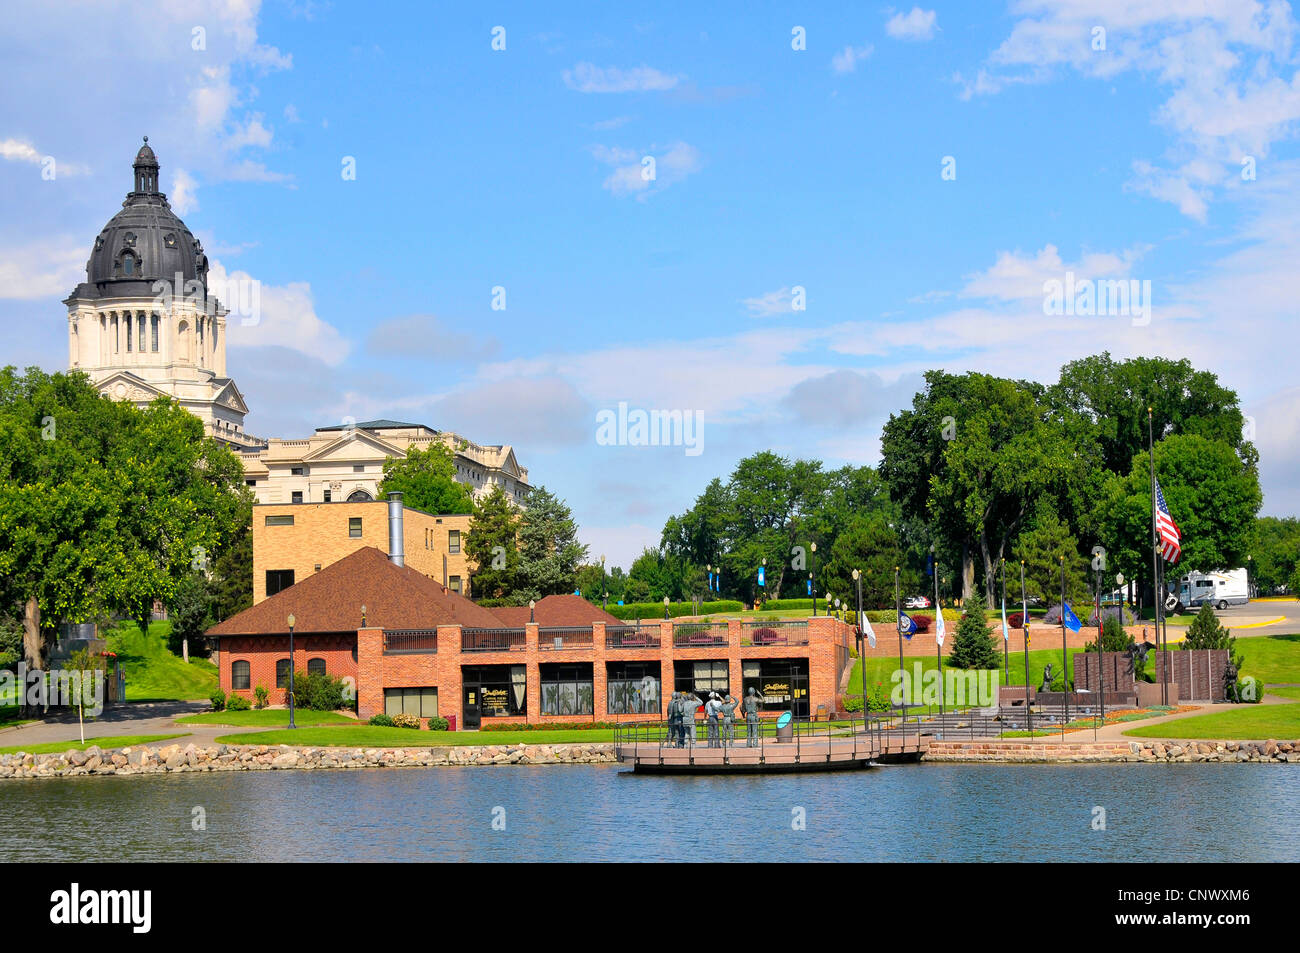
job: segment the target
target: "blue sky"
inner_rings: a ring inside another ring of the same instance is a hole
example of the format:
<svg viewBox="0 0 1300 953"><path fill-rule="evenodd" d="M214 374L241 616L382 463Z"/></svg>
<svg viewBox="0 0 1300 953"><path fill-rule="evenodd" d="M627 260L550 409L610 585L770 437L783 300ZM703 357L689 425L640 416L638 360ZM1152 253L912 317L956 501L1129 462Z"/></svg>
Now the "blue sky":
<svg viewBox="0 0 1300 953"><path fill-rule="evenodd" d="M0 37L9 87L0 118L0 362L66 366L62 299L80 279L93 238L130 188L130 160L146 133L160 158L162 184L223 275L250 275L263 289L259 323L231 329L228 369L249 401L252 433L296 438L349 416L412 419L486 443L511 443L533 477L570 501L593 551L625 566L710 480L756 449L855 464L876 462L881 422L909 401L924 369L979 370L1051 381L1065 361L1099 351L1189 358L1240 391L1261 451L1266 513L1300 511L1300 389L1295 384L1300 100L1295 14L1286 3L1207 2L1190 18L1174 2L1102 0L920 6L735 4L702 10L594 4L437 5L189 1L169 3L65 3L28 11ZM1151 281L1151 321L1044 314L1043 284L1069 271L1081 278ZM699 414L704 452L597 444L596 414L619 403ZM493 288L505 288L506 310L492 310Z"/></svg>

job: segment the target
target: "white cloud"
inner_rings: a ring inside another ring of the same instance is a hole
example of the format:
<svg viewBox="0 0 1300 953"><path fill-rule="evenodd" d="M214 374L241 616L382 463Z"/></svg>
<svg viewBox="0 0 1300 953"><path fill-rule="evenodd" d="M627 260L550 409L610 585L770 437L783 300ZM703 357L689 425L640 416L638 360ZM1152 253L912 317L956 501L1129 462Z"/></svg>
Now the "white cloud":
<svg viewBox="0 0 1300 953"><path fill-rule="evenodd" d="M168 196L169 202L178 215L184 216L200 208L197 195L198 186L193 176L183 169L177 168L172 178L172 186Z"/></svg>
<svg viewBox="0 0 1300 953"><path fill-rule="evenodd" d="M1127 250L1121 253L1091 252L1083 254L1079 260L1072 262L1063 261L1056 246L1049 244L1031 257L1018 252L999 252L994 264L986 270L967 276L967 283L960 292L963 297L988 298L1004 301L1043 300L1044 283L1050 280L1062 280L1067 270L1080 279L1092 279L1129 277L1134 263L1146 249L1140 248Z"/></svg>
<svg viewBox="0 0 1300 953"><path fill-rule="evenodd" d="M768 292L760 296L743 299L743 303L752 315L758 317L766 317L793 311L793 298L792 291L789 285L776 290Z"/></svg>
<svg viewBox="0 0 1300 953"><path fill-rule="evenodd" d="M571 70L563 71L564 82L571 89L585 93L614 93L670 90L680 82L681 77L664 73L647 65L625 70L614 67L598 67L588 62L580 62Z"/></svg>
<svg viewBox="0 0 1300 953"><path fill-rule="evenodd" d="M284 285L270 285L253 278L248 272L237 270L228 273L220 261L212 259L209 272L210 289L232 313L227 317L228 341L231 347L244 348L285 347L317 359L330 366L337 366L346 358L351 349L348 342L337 329L316 315L310 283L294 281ZM256 314L240 308L237 299L250 303L255 297L261 306Z"/></svg>
<svg viewBox="0 0 1300 953"><path fill-rule="evenodd" d="M908 14L896 13L886 22L886 31L888 35L897 39L920 41L932 39L937 23L937 14L934 10L927 11L914 6Z"/></svg>
<svg viewBox="0 0 1300 953"><path fill-rule="evenodd" d="M1210 201L1231 179L1243 156L1265 157L1277 141L1292 138L1300 124L1300 78L1291 51L1297 26L1288 3L1256 0L1204 0L1191 6L1178 0L1150 0L1137 4L1121 0L1071 0L1062 4L1040 0L1020 0L1012 5L1017 18L1012 30L971 81L956 73L964 97L995 94L1011 84L1045 82L1066 67L1091 78L1107 79L1126 72L1138 73L1167 90L1167 98L1156 113L1156 121L1173 132L1177 140L1164 165L1140 157L1134 164L1135 177L1129 188L1175 204L1183 214L1204 222Z"/></svg>
<svg viewBox="0 0 1300 953"><path fill-rule="evenodd" d="M52 170L55 176L83 174L88 171L84 164L62 161L56 156L51 156L41 152L28 142L13 138L0 139L0 159L44 166L47 159L54 159Z"/></svg>
<svg viewBox="0 0 1300 953"><path fill-rule="evenodd" d="M0 299L31 299L55 296L63 298L85 279L85 268L88 257L88 246L83 239L65 238L44 241L25 241L18 245L0 250Z"/></svg>
<svg viewBox="0 0 1300 953"><path fill-rule="evenodd" d="M870 57L873 52L874 48L870 43L861 47L845 46L843 50L833 55L831 61L832 68L836 73L843 74L854 72L858 63Z"/></svg>
<svg viewBox="0 0 1300 953"><path fill-rule="evenodd" d="M616 196L637 195L638 201L681 181L701 168L699 151L685 142L676 142L656 155L654 148L644 154L622 147L595 146L591 150L593 157L602 163L616 167L602 182L602 187Z"/></svg>

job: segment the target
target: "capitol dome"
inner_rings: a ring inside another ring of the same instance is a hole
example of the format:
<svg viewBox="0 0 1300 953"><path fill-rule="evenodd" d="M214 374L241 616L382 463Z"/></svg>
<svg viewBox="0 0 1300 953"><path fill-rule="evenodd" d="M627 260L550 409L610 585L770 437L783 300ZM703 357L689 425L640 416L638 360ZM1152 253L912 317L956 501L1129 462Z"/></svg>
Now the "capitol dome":
<svg viewBox="0 0 1300 953"><path fill-rule="evenodd" d="M153 283L161 279L174 281L179 273L182 284L195 280L206 290L208 263L200 243L171 208L165 195L158 190L158 161L146 138L134 161L134 187L123 202L123 208L112 217L97 236L86 267L86 281L73 292L75 298L153 297Z"/></svg>

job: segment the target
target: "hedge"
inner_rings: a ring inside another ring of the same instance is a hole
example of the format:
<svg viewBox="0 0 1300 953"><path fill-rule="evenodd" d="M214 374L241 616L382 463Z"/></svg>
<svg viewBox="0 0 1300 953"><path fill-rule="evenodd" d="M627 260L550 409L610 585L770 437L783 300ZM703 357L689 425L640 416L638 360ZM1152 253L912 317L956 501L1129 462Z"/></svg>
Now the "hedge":
<svg viewBox="0 0 1300 953"><path fill-rule="evenodd" d="M698 611L691 602L669 603L668 610L670 618L700 614L710 614L728 612L741 612L745 608L743 603L733 600L718 600L700 603ZM641 619L652 621L664 618L664 606L662 602L655 603L631 603L620 606L612 604L606 608L611 615L623 620L632 620Z"/></svg>

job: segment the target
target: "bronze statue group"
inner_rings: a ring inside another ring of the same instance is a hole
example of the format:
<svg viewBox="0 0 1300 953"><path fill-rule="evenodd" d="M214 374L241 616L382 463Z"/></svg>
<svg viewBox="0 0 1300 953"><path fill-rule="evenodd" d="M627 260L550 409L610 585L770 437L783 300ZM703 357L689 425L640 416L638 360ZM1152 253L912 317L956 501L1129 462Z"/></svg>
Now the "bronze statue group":
<svg viewBox="0 0 1300 953"><path fill-rule="evenodd" d="M682 691L673 693L667 708L669 746L678 748L696 745L696 713L701 704L698 696L692 692ZM734 713L740 703L728 692L724 698L711 691L703 706L707 730L707 746L714 748L730 745L735 741ZM756 747L759 742L759 706L761 699L751 686L745 697L743 707L747 728L747 747Z"/></svg>

